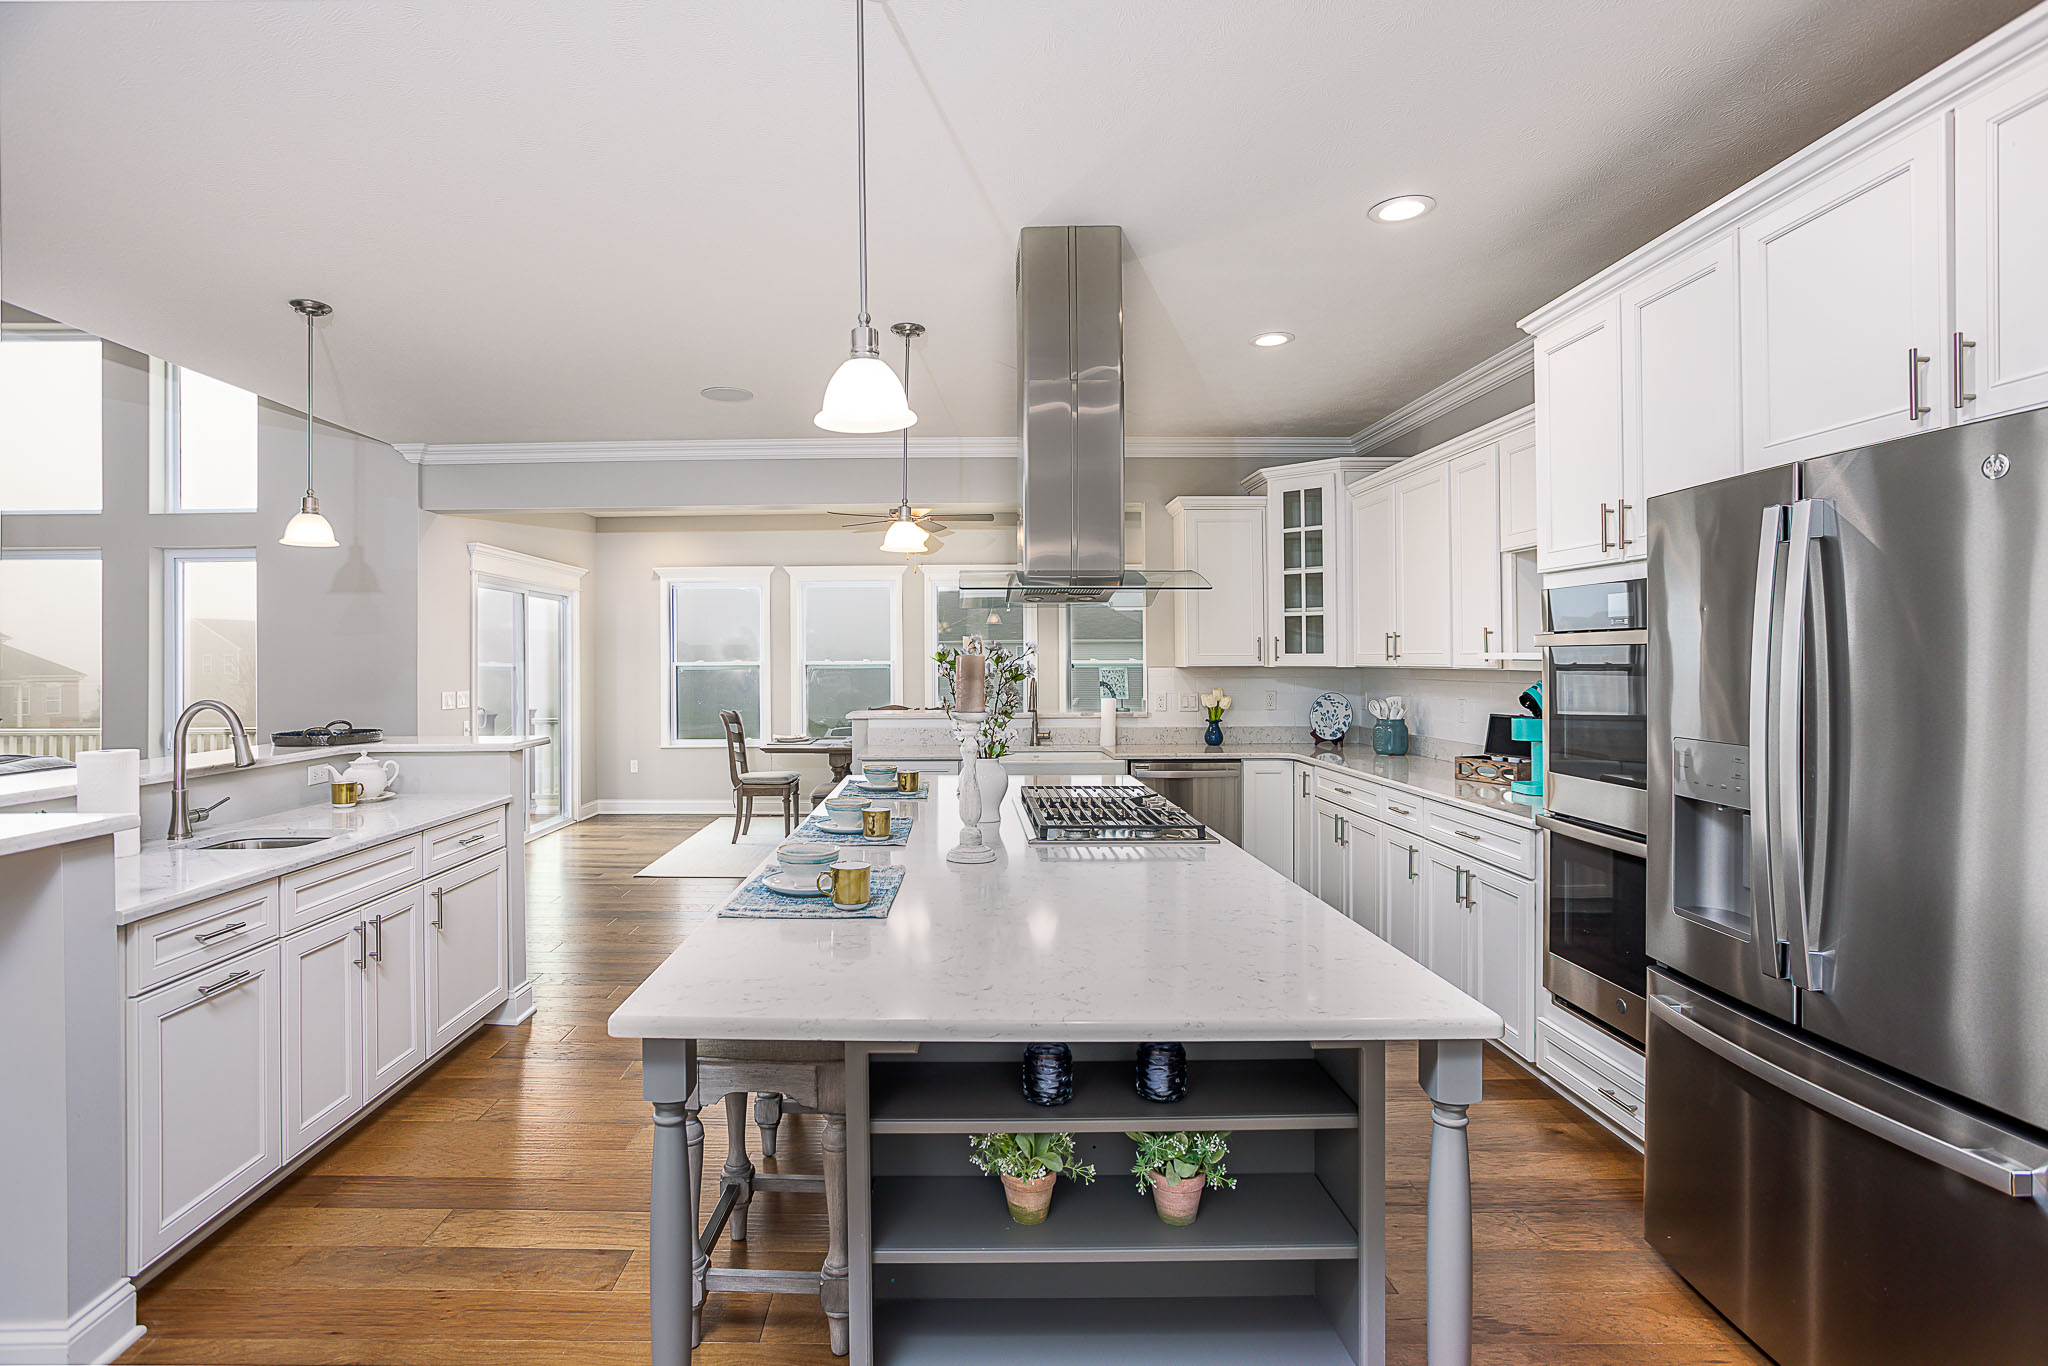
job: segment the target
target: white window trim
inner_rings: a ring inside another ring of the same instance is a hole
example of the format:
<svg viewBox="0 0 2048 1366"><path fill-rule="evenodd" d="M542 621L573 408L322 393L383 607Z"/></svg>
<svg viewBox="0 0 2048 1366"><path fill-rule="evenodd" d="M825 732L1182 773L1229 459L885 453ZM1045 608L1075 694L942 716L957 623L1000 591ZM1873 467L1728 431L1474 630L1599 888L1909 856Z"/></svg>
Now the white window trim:
<svg viewBox="0 0 2048 1366"><path fill-rule="evenodd" d="M581 605L578 584L587 571L574 566L479 543L469 543L471 571L469 664L472 700L481 694L478 595L485 588L560 600L564 667L561 727L563 740L557 755L560 810L554 819L527 827L527 842L581 820L580 755L586 740L580 725L582 689L580 638ZM466 734L474 733L475 709L472 704L462 719ZM518 627L523 657L527 624L522 612ZM527 751L525 766L530 781L535 751ZM519 570L516 575L499 570Z"/></svg>
<svg viewBox="0 0 2048 1366"><path fill-rule="evenodd" d="M179 566L186 562L257 562L256 548L171 548L163 550L163 685L164 713L161 719L162 753L172 754L172 738L178 716L190 702L200 699L184 697L182 680L185 645L183 637L183 584ZM260 689L260 600L253 648L258 652L256 681ZM243 717L245 723L253 718Z"/></svg>
<svg viewBox="0 0 2048 1366"><path fill-rule="evenodd" d="M561 595L576 593L588 571L581 567L482 543L469 543L467 547L472 573L511 582L521 587Z"/></svg>
<svg viewBox="0 0 2048 1366"><path fill-rule="evenodd" d="M760 590L759 638L760 642L759 708L764 735L749 740L765 739L774 729L771 714L771 677L773 642L771 635L771 586L774 566L743 567L657 567L653 572L659 586L658 661L662 682L656 732L660 749L724 748L724 739L676 739L672 731L676 704L671 587L676 584L709 583L753 585Z"/></svg>
<svg viewBox="0 0 2048 1366"><path fill-rule="evenodd" d="M941 696L939 666L929 656L941 646L937 639L937 618L936 595L942 591L957 590L960 578L970 574L1007 574L1014 571L1015 565L990 565L984 564L956 565L949 564L921 566L920 575L926 582L923 596L924 624L923 641L929 649L921 663L926 681L928 704L937 707ZM1024 636L1027 646L1037 643L1039 608L1027 605L1024 610Z"/></svg>
<svg viewBox="0 0 2048 1366"><path fill-rule="evenodd" d="M184 368L173 362L152 358L152 365L161 367L161 417L159 437L162 453L163 486L160 498L161 511L170 515L197 514L251 514L260 512L261 422L261 396L251 394L257 403L255 415L258 489L252 492L255 501L248 505L236 507L205 507L182 504L181 497L182 428L181 423L181 375Z"/></svg>
<svg viewBox="0 0 2048 1366"><path fill-rule="evenodd" d="M882 584L890 589L889 702L902 703L903 659L903 580L908 566L870 565L784 567L790 581L789 633L787 639L791 714L789 730L794 735L807 714L804 681L804 616L805 588L812 583Z"/></svg>

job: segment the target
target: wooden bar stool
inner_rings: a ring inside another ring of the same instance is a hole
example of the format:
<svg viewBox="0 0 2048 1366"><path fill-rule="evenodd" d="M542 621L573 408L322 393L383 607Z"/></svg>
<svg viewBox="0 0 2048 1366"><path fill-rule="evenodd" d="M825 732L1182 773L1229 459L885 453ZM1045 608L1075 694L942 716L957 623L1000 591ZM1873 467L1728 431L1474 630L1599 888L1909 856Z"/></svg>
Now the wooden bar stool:
<svg viewBox="0 0 2048 1366"><path fill-rule="evenodd" d="M838 1045L807 1042L700 1040L696 1089L684 1112L691 1177L701 1191L703 1128L699 1113L704 1104L724 1099L729 1154L720 1174L720 1193L696 1242L691 1310L691 1346L701 1343L703 1298L711 1291L817 1294L827 1318L832 1353L847 1355L848 1335L844 1050ZM748 1207L756 1190L822 1194L826 1202L828 1245L825 1260L817 1273L710 1266L710 1253L729 1228L733 1242L747 1241ZM747 1154L748 1097L755 1092L778 1096L777 1112L810 1113L824 1117L819 1175L757 1172Z"/></svg>
<svg viewBox="0 0 2048 1366"><path fill-rule="evenodd" d="M751 822L752 802L759 797L781 797L786 835L793 830L798 819L797 801L802 775L796 770L767 770L750 772L747 767L746 742L743 723L737 711L727 710L719 712L728 749L729 767L734 796L734 843Z"/></svg>

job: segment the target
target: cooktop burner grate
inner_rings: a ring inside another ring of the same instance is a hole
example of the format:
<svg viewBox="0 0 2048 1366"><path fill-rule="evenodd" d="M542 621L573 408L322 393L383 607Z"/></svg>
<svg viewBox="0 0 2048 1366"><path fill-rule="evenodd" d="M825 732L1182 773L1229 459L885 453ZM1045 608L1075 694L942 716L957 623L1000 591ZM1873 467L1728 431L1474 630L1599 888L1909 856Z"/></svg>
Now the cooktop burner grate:
<svg viewBox="0 0 2048 1366"><path fill-rule="evenodd" d="M1035 843L1132 843L1162 841L1208 842L1213 839L1205 825L1166 797L1139 786L1027 785L1021 789L1020 800Z"/></svg>

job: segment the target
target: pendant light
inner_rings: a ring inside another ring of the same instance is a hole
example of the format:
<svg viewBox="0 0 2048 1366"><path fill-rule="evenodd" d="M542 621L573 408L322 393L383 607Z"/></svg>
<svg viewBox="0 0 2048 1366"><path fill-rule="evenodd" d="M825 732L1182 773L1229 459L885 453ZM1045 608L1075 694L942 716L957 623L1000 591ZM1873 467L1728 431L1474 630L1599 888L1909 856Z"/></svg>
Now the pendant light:
<svg viewBox="0 0 2048 1366"><path fill-rule="evenodd" d="M868 310L864 20L866 0L853 0L856 20L856 117L859 310L851 338L851 355L832 376L814 422L821 429L850 434L876 434L910 428L918 419L908 406L905 388L879 354L879 340Z"/></svg>
<svg viewBox="0 0 2048 1366"><path fill-rule="evenodd" d="M278 543L287 546L313 548L336 547L338 543L330 523L320 512L313 484L314 423L313 406L313 319L329 315L333 310L325 303L309 299L290 300L291 307L306 319L307 486L300 511L290 519Z"/></svg>
<svg viewBox="0 0 2048 1366"><path fill-rule="evenodd" d="M902 433L902 485L901 500L893 515L881 545L883 552L911 556L928 553L935 549L924 526L920 523L909 501L909 476L910 472L909 433L906 427ZM904 340L903 393L906 406L911 362L911 342L926 331L922 325L914 322L899 322L890 329Z"/></svg>

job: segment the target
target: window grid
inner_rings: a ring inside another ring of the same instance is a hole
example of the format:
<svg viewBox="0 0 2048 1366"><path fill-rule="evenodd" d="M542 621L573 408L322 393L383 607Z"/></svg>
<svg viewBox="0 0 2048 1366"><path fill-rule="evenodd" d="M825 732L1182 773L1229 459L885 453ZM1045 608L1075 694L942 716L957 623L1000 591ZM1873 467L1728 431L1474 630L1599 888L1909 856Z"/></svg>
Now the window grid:
<svg viewBox="0 0 2048 1366"><path fill-rule="evenodd" d="M657 571L664 582L663 605L664 688L663 745L671 747L712 746L724 743L717 712L728 707L740 712L749 739L761 739L769 728L768 663L768 568L691 571ZM692 609L692 596L715 594L739 594L748 604L745 638L732 642L746 648L684 650L686 632L680 629ZM706 701L687 722L684 716L684 705L709 693Z"/></svg>

